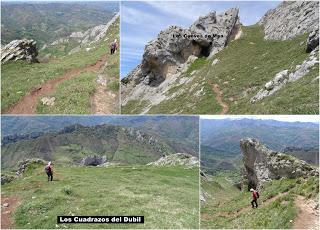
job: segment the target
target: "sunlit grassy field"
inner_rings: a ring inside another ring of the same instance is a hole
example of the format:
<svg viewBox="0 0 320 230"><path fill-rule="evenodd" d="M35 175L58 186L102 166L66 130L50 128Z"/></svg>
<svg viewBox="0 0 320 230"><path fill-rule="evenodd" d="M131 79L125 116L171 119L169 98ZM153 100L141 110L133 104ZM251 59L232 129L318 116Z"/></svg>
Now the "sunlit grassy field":
<svg viewBox="0 0 320 230"><path fill-rule="evenodd" d="M56 166L54 170L54 182L48 182L42 164L29 169L23 178L2 186L2 192L4 196L19 196L22 203L14 212L15 228L83 228L190 228L197 229L199 224L198 173L198 168L188 169L180 167L124 166L96 167L70 167ZM143 215L145 219L145 224L68 224L56 226L57 215Z"/></svg>

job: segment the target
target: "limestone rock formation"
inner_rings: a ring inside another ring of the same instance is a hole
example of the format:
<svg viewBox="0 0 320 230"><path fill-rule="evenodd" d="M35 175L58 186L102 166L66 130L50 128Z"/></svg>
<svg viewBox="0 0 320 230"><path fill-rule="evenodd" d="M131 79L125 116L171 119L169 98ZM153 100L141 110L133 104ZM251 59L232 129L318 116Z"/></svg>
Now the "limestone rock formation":
<svg viewBox="0 0 320 230"><path fill-rule="evenodd" d="M243 155L243 161L245 169L245 176L248 181L248 189L252 188L256 188L258 189L262 186L264 182L275 179L288 178L293 178L313 176L319 176L319 171L315 168L305 162L294 157L289 155L274 151L270 150L260 143L258 140L249 138L247 139L242 139L240 142L240 147L242 151Z"/></svg>
<svg viewBox="0 0 320 230"><path fill-rule="evenodd" d="M314 30L318 29L319 25L319 1L284 1L277 7L275 9L269 10L259 22L259 24L264 26L265 39L286 40L294 37L301 34L309 33Z"/></svg>
<svg viewBox="0 0 320 230"><path fill-rule="evenodd" d="M181 72L198 57L207 57L213 55L225 47L235 36L240 27L238 13L238 9L233 8L222 14L217 14L214 11L205 16L198 19L187 29L182 28L178 26L172 26L160 32L157 38L149 42L145 47L142 63L138 66L122 80L122 102L124 106L128 101L143 97L145 95L151 96L151 101L156 104L165 98L155 94L163 89L154 90L161 84L165 85L167 89L171 83L175 81ZM152 95L156 95L153 101Z"/></svg>
<svg viewBox="0 0 320 230"><path fill-rule="evenodd" d="M75 53L80 51L82 46L85 45L89 45L98 41L105 37L107 33L109 28L112 24L116 22L116 20L121 16L118 12L107 24L95 26L83 32L79 31L71 33L68 37L61 38L51 43L49 46L54 46L58 45L62 43L66 43L70 42L74 43L79 44L79 45L72 49L69 53L70 54ZM90 51L90 48L87 48L86 51ZM48 46L46 46L42 48L46 48Z"/></svg>
<svg viewBox="0 0 320 230"><path fill-rule="evenodd" d="M192 167L197 167L199 164L198 158L186 153L178 153L174 154L171 154L163 157L154 162L149 163L148 165L163 166L175 166L180 165Z"/></svg>
<svg viewBox="0 0 320 230"><path fill-rule="evenodd" d="M264 98L272 95L279 90L288 83L296 81L305 76L314 66L315 65L319 63L319 49L317 46L310 54L306 60L305 60L300 64L295 66L295 69L291 73L287 70L283 70L276 74L274 78L270 81L265 84L264 88L260 89L255 96L253 96L250 100L251 103L254 103Z"/></svg>
<svg viewBox="0 0 320 230"><path fill-rule="evenodd" d="M14 180L16 179L16 177L12 175L4 174L6 173L1 173L1 185L8 183L9 183Z"/></svg>
<svg viewBox="0 0 320 230"><path fill-rule="evenodd" d="M45 165L47 162L41 159L37 158L32 158L34 159L27 159L23 160L18 163L18 170L16 171L16 175L18 176L24 173L30 165L35 164L41 164Z"/></svg>
<svg viewBox="0 0 320 230"><path fill-rule="evenodd" d="M101 156L93 155L89 155L91 156L84 157L81 162L81 165L86 166L96 166L104 164L107 160L106 156Z"/></svg>
<svg viewBox="0 0 320 230"><path fill-rule="evenodd" d="M29 62L38 62L37 58L38 52L36 45L36 41L32 40L22 39L24 40L14 40L12 41L1 49L1 63L5 63L10 60L16 61L19 60L26 60Z"/></svg>

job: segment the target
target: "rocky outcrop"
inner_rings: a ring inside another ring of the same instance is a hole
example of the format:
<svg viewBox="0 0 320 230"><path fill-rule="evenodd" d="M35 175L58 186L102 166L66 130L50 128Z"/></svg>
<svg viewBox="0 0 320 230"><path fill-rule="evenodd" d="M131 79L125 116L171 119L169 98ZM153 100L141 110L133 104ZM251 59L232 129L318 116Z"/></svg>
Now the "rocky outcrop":
<svg viewBox="0 0 320 230"><path fill-rule="evenodd" d="M175 154L171 154L163 157L154 162L149 163L148 165L161 166L176 166L181 165L191 167L198 167L199 165L199 163L198 158L186 153L177 153Z"/></svg>
<svg viewBox="0 0 320 230"><path fill-rule="evenodd" d="M81 165L86 166L96 166L101 165L105 163L106 163L107 159L106 156L90 155L91 156L84 157L81 161Z"/></svg>
<svg viewBox="0 0 320 230"><path fill-rule="evenodd" d="M1 185L3 185L7 183L9 183L17 178L15 176L3 173L1 173Z"/></svg>
<svg viewBox="0 0 320 230"><path fill-rule="evenodd" d="M21 60L25 60L29 62L38 62L37 58L38 52L36 45L36 41L32 40L22 39L24 40L14 40L12 41L1 49L1 63L5 63L11 60L14 61Z"/></svg>
<svg viewBox="0 0 320 230"><path fill-rule="evenodd" d="M319 45L319 31L318 29L313 31L309 34L307 41L307 47L306 52L309 53L316 49Z"/></svg>
<svg viewBox="0 0 320 230"><path fill-rule="evenodd" d="M147 94L151 99L151 103L157 104L165 98L156 93L164 89L158 89L159 85L165 85L167 89L187 67L191 63L199 57L207 57L213 55L225 47L235 36L240 27L238 13L238 9L233 8L222 14L217 14L214 11L203 17L201 17L192 24L189 28L185 29L178 26L172 26L160 32L157 38L149 42L145 47L142 62L130 73L122 81L122 104L124 105L130 100L140 98ZM151 95L156 95L153 100Z"/></svg>
<svg viewBox="0 0 320 230"><path fill-rule="evenodd" d="M319 1L284 1L277 7L275 9L269 10L259 22L260 25L263 25L265 34L265 39L285 40L293 38L298 35L308 33L319 28Z"/></svg>
<svg viewBox="0 0 320 230"><path fill-rule="evenodd" d="M250 103L254 103L263 99L264 98L272 95L279 90L288 83L296 81L300 79L310 72L309 71L314 67L312 66L314 66L319 63L318 56L319 58L319 49L318 47L312 51L306 60L302 61L304 62L299 65L296 65L294 70L290 73L288 70L284 70L277 73L273 79L265 84L264 88L260 89L257 94L250 99Z"/></svg>
<svg viewBox="0 0 320 230"><path fill-rule="evenodd" d="M27 159L23 160L18 163L18 170L16 171L16 175L18 176L22 174L27 170L30 165L35 164L40 164L45 165L47 162L41 159L35 158L31 159Z"/></svg>
<svg viewBox="0 0 320 230"><path fill-rule="evenodd" d="M79 44L68 53L70 54L75 53L80 51L82 46L86 45L90 45L104 38L107 34L109 27L113 24L119 19L120 15L118 12L107 24L95 26L83 32L79 31L71 33L68 37L61 38L51 43L49 46L55 46L64 43L72 43ZM85 50L90 51L90 47ZM47 47L42 47L44 48L48 47L46 46Z"/></svg>
<svg viewBox="0 0 320 230"><path fill-rule="evenodd" d="M274 179L289 178L293 178L313 176L318 176L319 174L318 170L305 162L294 157L289 155L274 151L270 150L260 143L258 140L249 138L247 139L242 139L240 142L240 147L242 151L243 155L243 161L245 169L245 177L248 182L248 189L253 188L259 189L266 182Z"/></svg>

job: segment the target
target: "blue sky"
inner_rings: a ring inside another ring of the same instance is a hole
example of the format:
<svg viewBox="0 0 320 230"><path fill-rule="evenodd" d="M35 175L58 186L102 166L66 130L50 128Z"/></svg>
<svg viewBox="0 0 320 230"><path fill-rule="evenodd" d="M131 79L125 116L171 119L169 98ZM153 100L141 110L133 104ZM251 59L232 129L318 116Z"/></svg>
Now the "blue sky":
<svg viewBox="0 0 320 230"><path fill-rule="evenodd" d="M275 8L280 2L276 1L259 1L254 2L250 1L221 1L201 2L193 1L175 2L171 1L163 2L152 1L144 2L135 2L130 1L121 3L121 78L125 77L130 71L138 65L141 61L145 44L149 41L155 38L160 31L166 28L170 25L178 25L184 27L188 27L200 16L206 15L210 11L214 10L219 13L233 7L237 7L240 8L240 21L245 25L251 25L256 23L267 11L267 10Z"/></svg>

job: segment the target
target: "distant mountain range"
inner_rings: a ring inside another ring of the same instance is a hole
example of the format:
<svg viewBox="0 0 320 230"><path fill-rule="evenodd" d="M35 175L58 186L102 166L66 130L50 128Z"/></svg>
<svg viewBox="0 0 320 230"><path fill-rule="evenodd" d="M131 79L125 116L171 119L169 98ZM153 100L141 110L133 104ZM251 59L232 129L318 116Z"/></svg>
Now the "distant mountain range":
<svg viewBox="0 0 320 230"><path fill-rule="evenodd" d="M102 24L106 24L119 10L119 2L113 2L48 2L2 2L1 11L2 15L1 30L2 44L6 44L13 40L25 38L36 40L39 48L46 43L54 41L62 37L69 36L72 32L83 31L95 26Z"/></svg>
<svg viewBox="0 0 320 230"><path fill-rule="evenodd" d="M250 137L259 139L263 143L271 149L278 151L282 151L314 164L318 164L319 136L319 127L317 123L307 122L286 122L271 120L239 119L241 120L219 119L215 120L211 119L201 119L201 160L202 166L211 172L219 170L240 168L239 167L242 158L239 143L242 138Z"/></svg>
<svg viewBox="0 0 320 230"><path fill-rule="evenodd" d="M2 119L2 164L3 168L7 168L14 167L18 161L27 158L36 157L68 162L78 162L84 156L89 154L106 155L110 161L118 162L128 164L136 163L140 164L148 163L168 154L180 152L185 152L198 157L198 119L195 117L137 117L113 116L106 117L98 116L60 116L24 117L4 116Z"/></svg>

